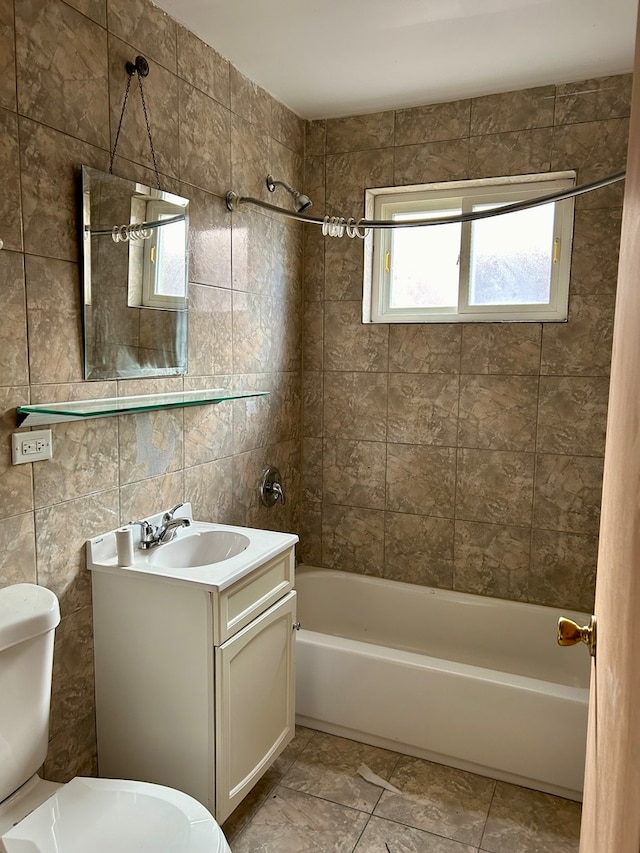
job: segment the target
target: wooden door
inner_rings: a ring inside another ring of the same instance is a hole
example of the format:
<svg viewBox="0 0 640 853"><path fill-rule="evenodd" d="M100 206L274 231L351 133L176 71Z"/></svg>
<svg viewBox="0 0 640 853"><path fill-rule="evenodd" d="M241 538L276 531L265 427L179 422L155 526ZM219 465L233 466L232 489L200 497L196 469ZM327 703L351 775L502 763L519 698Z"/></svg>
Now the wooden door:
<svg viewBox="0 0 640 853"><path fill-rule="evenodd" d="M624 204L605 459L595 610L597 622L597 649L592 674L584 800L580 853L639 853L640 847L640 41L637 37L630 134Z"/></svg>

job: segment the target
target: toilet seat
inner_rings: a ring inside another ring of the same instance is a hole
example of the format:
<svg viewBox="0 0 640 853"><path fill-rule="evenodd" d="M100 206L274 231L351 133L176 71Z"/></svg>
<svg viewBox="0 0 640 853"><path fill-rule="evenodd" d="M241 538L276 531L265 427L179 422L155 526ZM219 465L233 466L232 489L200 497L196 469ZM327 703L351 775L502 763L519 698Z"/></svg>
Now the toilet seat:
<svg viewBox="0 0 640 853"><path fill-rule="evenodd" d="M88 777L76 777L57 791L0 838L0 851L3 843L7 853L27 850L31 853L142 853L231 853L221 829L206 808L193 798L177 790L149 783Z"/></svg>

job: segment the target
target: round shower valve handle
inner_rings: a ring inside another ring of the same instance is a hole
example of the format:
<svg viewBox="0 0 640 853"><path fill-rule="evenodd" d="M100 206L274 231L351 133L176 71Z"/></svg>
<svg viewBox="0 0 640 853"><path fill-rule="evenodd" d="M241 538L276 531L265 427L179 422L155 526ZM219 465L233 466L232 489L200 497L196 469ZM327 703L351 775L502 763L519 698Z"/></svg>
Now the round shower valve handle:
<svg viewBox="0 0 640 853"><path fill-rule="evenodd" d="M284 490L282 485L280 472L276 467L270 466L263 471L259 489L260 498L263 505L270 507L279 501L283 506L286 501Z"/></svg>

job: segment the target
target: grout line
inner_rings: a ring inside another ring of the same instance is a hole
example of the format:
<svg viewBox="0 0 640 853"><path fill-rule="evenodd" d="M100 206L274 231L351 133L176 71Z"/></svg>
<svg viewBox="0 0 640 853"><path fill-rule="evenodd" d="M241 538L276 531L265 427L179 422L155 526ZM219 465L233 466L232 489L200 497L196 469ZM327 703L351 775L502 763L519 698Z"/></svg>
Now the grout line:
<svg viewBox="0 0 640 853"><path fill-rule="evenodd" d="M533 454L533 474L532 489L531 512L531 520L529 542L529 553L526 583L526 601L531 602L530 591L532 568L532 563L534 551L534 540L535 520L534 516L535 506L536 484L538 463L537 463L539 451L538 447L539 435L541 382L542 376L541 372L544 336L544 323L540 323L540 341L537 378L537 397L535 431Z"/></svg>
<svg viewBox="0 0 640 853"><path fill-rule="evenodd" d="M284 783L284 780L280 780L274 787L282 787L289 791L293 792L302 796L307 797L324 802L329 803L342 809L350 811L360 815L365 815L369 818L373 816L371 812L365 811L354 806L339 802L326 796L308 791L290 787Z"/></svg>
<svg viewBox="0 0 640 853"><path fill-rule="evenodd" d="M458 364L458 393L457 426L454 465L453 513L452 571L452 589L456 590L456 533L457 511L458 489L458 474L459 466L458 462L460 449L459 443L460 421L460 409L462 366L463 343L464 331L464 325L462 325L460 332L460 338Z"/></svg>
<svg viewBox="0 0 640 853"><path fill-rule="evenodd" d="M494 787L488 809L479 844L478 850L481 850L485 835L488 822L496 792L497 786L497 782L498 781L494 780Z"/></svg>
<svg viewBox="0 0 640 853"><path fill-rule="evenodd" d="M365 831L373 815L373 811L369 813L367 819L364 824L362 830L358 836L352 849L352 853L355 853ZM375 805L374 808L375 810Z"/></svg>

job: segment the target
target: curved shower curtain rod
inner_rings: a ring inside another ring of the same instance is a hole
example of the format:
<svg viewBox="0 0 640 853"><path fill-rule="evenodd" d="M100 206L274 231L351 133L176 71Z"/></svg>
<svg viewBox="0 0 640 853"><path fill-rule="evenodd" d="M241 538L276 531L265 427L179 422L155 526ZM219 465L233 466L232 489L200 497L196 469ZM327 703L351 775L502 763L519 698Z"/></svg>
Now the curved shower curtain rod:
<svg viewBox="0 0 640 853"><path fill-rule="evenodd" d="M346 233L350 237L364 238L370 229L388 229L437 225L467 222L520 211L551 202L564 200L602 188L625 178L625 169L601 179L575 187L531 199L481 211L474 211L443 217L399 222L391 220L371 220L363 218L359 220L325 216L321 218L291 211L255 198L241 196L230 190L226 195L226 204L229 211L234 211L236 206L249 203L300 222L322 226L325 236L342 236Z"/></svg>

